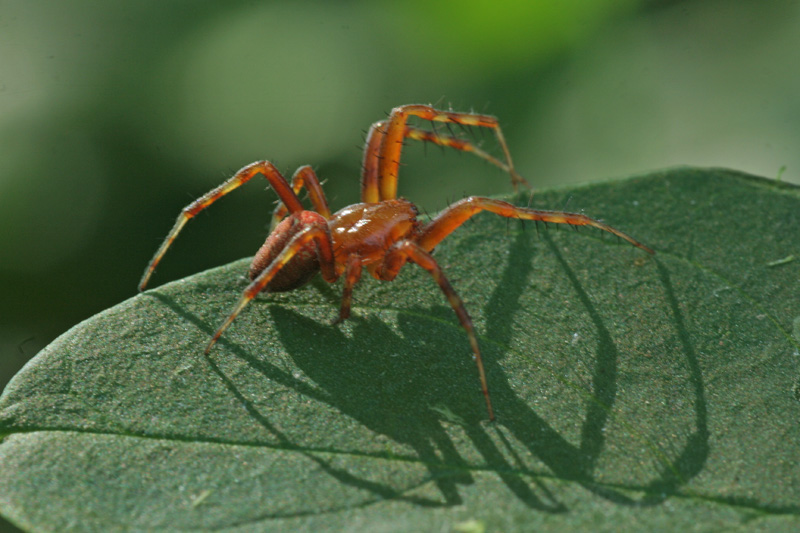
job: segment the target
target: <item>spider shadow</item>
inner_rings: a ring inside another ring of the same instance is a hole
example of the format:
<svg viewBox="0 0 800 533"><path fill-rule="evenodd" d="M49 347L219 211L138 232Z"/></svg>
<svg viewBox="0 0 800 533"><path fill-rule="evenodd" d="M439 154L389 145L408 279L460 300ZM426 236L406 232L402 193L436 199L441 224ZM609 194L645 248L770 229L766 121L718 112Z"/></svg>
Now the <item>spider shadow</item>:
<svg viewBox="0 0 800 533"><path fill-rule="evenodd" d="M463 503L457 485L475 483L471 471L475 462L463 459L442 421L454 422L461 426L480 453L517 497L528 506L541 511L559 513L567 510L535 475L531 477L535 490L518 475L519 465L512 465L479 423L486 419L485 405L479 392L477 377L466 336L460 327L452 328L446 333L432 327L430 317L449 322L455 321L452 309L444 305L433 308L411 308L398 313L398 334L382 319L373 316L361 317L357 315L348 320L349 334L280 306L271 306L269 311L282 345L298 368L314 383L329 405L373 432L412 449L416 457L429 469L430 477L444 498L442 505L452 506ZM523 252L509 264L495 294L499 323L510 321L518 304L496 296L507 293L502 288L517 284L525 270L529 271L532 248L522 245ZM552 436L553 445L542 450L561 450L565 443L538 418L532 433ZM494 362L502 357L494 345L484 345L482 349L484 360ZM503 397L514 397L513 404L523 404L501 377L498 389ZM561 473L568 470L569 461L554 456L549 462ZM319 361L320 345L331 355L332 361ZM528 236L519 235L515 251ZM297 337L297 331L302 331L308 335ZM497 388L494 377L490 387Z"/></svg>
<svg viewBox="0 0 800 533"><path fill-rule="evenodd" d="M348 335L283 308L270 309L282 342L293 360L326 394L328 403L373 431L412 448L429 469L448 505L462 502L456 485L472 482L467 463L460 455L436 412L449 414L451 419L469 421L460 425L480 455L519 500L532 508L553 512L567 511L543 481L547 476L575 482L597 495L623 505L651 505L659 503L700 472L708 456L707 414L700 366L666 269L660 262L656 263L670 313L687 360L694 394L695 428L674 460L637 487L645 495L639 500L595 480L595 468L606 443L605 431L618 394L618 349L603 317L550 236L543 237L596 330L595 360L591 375L591 398L585 401L578 445L571 443L512 390L499 362L505 354L496 346L510 346L515 313L520 307L518 291L508 289L531 283L533 249L529 236L520 231L511 247L510 259L484 311L487 320L485 336L495 343L482 343L483 356L499 422L485 427L477 422L485 418L485 408L476 389L474 363L455 347L467 342L459 327L452 340L430 330L430 322L418 315L432 315L444 321L454 321L450 307L410 309L411 313L399 313L398 324L402 335L394 334L386 323L375 318L351 317L352 335ZM296 338L297 324L319 343L332 347L331 353L347 354L347 365L338 360L323 365L308 347L308 338ZM509 442L512 437L550 470L544 477L519 458ZM373 338L392 339L376 347ZM352 392L369 389L368 399ZM407 355L393 357L394 352Z"/></svg>
<svg viewBox="0 0 800 533"><path fill-rule="evenodd" d="M585 402L578 445L569 441L515 393L498 362L506 355L499 346L511 345L514 314L520 307L517 287L531 283L533 249L529 236L520 232L511 247L513 252L485 309L485 336L495 343L482 343L484 361L499 420L496 424L482 425L486 410L477 391L474 362L462 352L468 351L463 331L454 327L452 337L430 329L431 321L418 315L432 315L445 321L454 321L450 307L422 308L398 315L399 334L378 317L351 317L347 331L309 318L278 305L267 308L282 342L292 360L314 384L301 380L265 361L263 357L229 343L230 349L266 378L294 388L306 396L327 403L372 431L412 449L429 473L444 501L405 497L401 491L333 467L311 452L307 455L341 482L366 489L380 498L401 498L423 506L451 506L463 503L457 487L473 483L474 458L466 461L443 424L441 413L458 422L476 451L519 500L531 508L548 512L563 512L567 510L545 483L548 476L575 482L598 496L623 505L654 505L662 502L702 470L709 453L706 405L699 363L665 265L655 261L667 305L688 364L694 397L695 429L670 465L637 488L645 495L638 500L595 480L594 468L605 446L605 430L617 396L618 352L612 335L574 272L548 235L543 237L596 329L596 357L591 378L592 399ZM212 368L263 427L292 445L252 403L210 358ZM549 469L548 473L527 466L510 445L511 437ZM337 355L335 360L319 361L320 346ZM205 329L212 330L199 317L188 317ZM374 339L391 339L376 347ZM452 349L463 344L466 350ZM297 336L298 329L308 335Z"/></svg>

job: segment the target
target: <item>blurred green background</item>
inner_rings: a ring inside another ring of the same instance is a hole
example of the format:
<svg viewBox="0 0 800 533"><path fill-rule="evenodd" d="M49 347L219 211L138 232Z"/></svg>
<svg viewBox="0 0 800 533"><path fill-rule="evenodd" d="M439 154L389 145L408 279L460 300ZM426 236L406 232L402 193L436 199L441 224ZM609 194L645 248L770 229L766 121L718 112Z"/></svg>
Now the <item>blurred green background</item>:
<svg viewBox="0 0 800 533"><path fill-rule="evenodd" d="M579 0L365 2L142 0L105 3L85 1L0 0L0 381L3 385L31 356L72 325L135 294L140 273L184 206L249 162L268 158L289 175L299 164L314 164L335 209L357 200L363 131L397 104L424 103L498 115L520 173L538 188L624 176L681 164L730 167L789 181L800 182L800 4L796 1L711 1ZM215 205L190 224L155 276L153 286L254 253L265 237L274 196L260 179ZM432 212L462 194L500 194L512 190L504 173L468 155L411 145L406 151L399 192ZM612 222L614 213L592 213ZM496 150L489 133L484 145Z"/></svg>

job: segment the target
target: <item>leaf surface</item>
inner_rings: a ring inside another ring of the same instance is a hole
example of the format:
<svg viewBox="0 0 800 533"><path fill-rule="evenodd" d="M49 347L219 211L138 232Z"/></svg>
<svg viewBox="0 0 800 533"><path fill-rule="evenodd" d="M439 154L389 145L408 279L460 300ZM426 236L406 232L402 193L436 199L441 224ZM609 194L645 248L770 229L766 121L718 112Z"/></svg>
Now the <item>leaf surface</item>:
<svg viewBox="0 0 800 533"><path fill-rule="evenodd" d="M202 351L245 287L246 259L150 290L81 323L46 348L15 377L0 399L0 511L29 530L213 529L251 531L293 530L406 531L474 530L507 531L645 528L714 530L742 525L790 529L800 526L800 386L797 363L800 344L800 259L800 201L799 189L725 170L681 168L621 181L536 193L532 207L579 209L626 232L657 250L652 257L601 232L539 227L481 213L437 247L436 256L475 321L498 421L489 424L467 338L430 275L410 264L392 284L365 278L355 290L353 318L333 327L342 287L317 280L295 292L259 296L238 318L207 357Z"/></svg>

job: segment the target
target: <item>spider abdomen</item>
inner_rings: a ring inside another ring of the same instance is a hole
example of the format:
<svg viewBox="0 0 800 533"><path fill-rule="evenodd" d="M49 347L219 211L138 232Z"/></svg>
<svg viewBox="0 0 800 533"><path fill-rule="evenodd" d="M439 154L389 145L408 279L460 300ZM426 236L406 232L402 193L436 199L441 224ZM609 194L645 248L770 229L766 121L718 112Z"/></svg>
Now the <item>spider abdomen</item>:
<svg viewBox="0 0 800 533"><path fill-rule="evenodd" d="M326 225L327 221L320 214L310 211L302 211L290 215L278 224L255 255L251 264L249 276L253 281L262 271L270 265L296 234L311 225L317 224ZM274 277L266 286L265 290L269 292L280 292L289 291L300 287L309 281L320 269L319 261L315 244L313 240L303 246Z"/></svg>

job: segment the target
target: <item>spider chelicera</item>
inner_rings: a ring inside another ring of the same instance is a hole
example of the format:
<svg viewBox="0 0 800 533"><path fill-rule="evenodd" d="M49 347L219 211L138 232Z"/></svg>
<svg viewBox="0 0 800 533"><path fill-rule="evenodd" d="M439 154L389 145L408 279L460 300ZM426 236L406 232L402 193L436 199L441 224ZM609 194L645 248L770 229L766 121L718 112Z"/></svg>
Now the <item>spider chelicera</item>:
<svg viewBox="0 0 800 533"><path fill-rule="evenodd" d="M476 335L468 312L431 253L442 240L478 212L488 211L507 218L594 227L609 232L652 254L652 250L617 229L581 214L524 208L499 200L482 197L468 197L449 206L428 222L420 222L415 204L396 196L400 158L405 139L414 139L473 153L509 173L514 190L527 183L515 170L504 138L496 118L488 115L442 111L426 105L404 105L393 109L388 119L374 123L369 130L364 150L361 183L361 202L331 213L318 178L309 166L300 167L293 176L291 186L270 161L260 161L247 165L218 187L210 191L183 209L174 226L148 265L139 285L139 291L144 290L154 270L187 221L222 197L258 175L264 176L281 199L273 214L271 233L253 258L249 273L251 282L230 314L215 333L206 349L207 353L242 310L259 292L289 291L304 285L318 272L331 284L344 275L343 297L336 323L349 318L353 287L359 281L363 268L376 279L392 281L406 262L415 263L430 273L445 295L466 332L478 370L481 388L491 421L495 419ZM506 161L495 158L472 143L452 135L443 135L408 125L409 116L440 123L490 128L494 131ZM304 186L315 210L305 210L297 196Z"/></svg>

